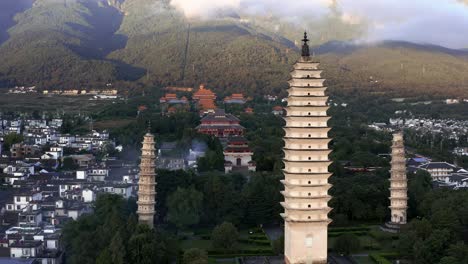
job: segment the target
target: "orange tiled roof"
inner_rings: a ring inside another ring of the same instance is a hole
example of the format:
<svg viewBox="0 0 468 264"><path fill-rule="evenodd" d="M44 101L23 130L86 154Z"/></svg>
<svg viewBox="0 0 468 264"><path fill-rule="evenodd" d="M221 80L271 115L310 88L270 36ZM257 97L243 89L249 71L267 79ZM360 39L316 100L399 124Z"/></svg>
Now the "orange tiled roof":
<svg viewBox="0 0 468 264"><path fill-rule="evenodd" d="M278 111L284 110L283 109L283 107L281 106L277 106L273 107L273 110Z"/></svg>
<svg viewBox="0 0 468 264"><path fill-rule="evenodd" d="M214 101L209 99L201 99L199 102L200 105L202 109L206 110L209 109L215 109L216 107Z"/></svg>
<svg viewBox="0 0 468 264"><path fill-rule="evenodd" d="M201 85L199 90L194 93L193 98L198 99L201 97L212 97L210 98L214 99L216 98L216 94L211 91L212 90L207 89L202 85Z"/></svg>
<svg viewBox="0 0 468 264"><path fill-rule="evenodd" d="M177 97L177 95L176 94L168 93L165 95L166 100L167 99L176 99Z"/></svg>

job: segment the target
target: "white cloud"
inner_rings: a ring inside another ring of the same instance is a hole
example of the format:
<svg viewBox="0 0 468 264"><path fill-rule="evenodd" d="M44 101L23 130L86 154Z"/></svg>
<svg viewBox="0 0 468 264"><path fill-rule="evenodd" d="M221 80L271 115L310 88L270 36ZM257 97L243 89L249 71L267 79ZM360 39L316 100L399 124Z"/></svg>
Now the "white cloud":
<svg viewBox="0 0 468 264"><path fill-rule="evenodd" d="M221 10L232 10L250 14L276 15L282 19L308 17L319 17L329 14L331 5L337 3L339 9L342 13L341 20L346 23L352 24L358 24L364 21L369 24L368 29L367 40L372 41L389 39L438 44L450 47L468 47L468 37L466 33L468 28L468 7L461 2L466 0L338 0L294 0L290 1L284 0L172 0L171 4L181 10L189 17L211 17Z"/></svg>

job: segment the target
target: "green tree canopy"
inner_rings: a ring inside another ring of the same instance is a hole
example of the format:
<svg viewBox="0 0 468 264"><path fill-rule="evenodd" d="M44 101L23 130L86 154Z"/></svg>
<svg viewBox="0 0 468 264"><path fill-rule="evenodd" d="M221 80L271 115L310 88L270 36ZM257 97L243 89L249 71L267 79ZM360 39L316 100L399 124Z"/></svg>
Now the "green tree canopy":
<svg viewBox="0 0 468 264"><path fill-rule="evenodd" d="M227 251L236 249L238 240L239 238L239 234L236 228L233 224L228 222L225 222L215 227L212 233L212 239L213 247L219 249L223 249L221 250Z"/></svg>
<svg viewBox="0 0 468 264"><path fill-rule="evenodd" d="M355 235L350 233L347 233L340 236L335 240L334 249L336 251L343 254L348 255L359 250L360 248L360 242L359 238Z"/></svg>
<svg viewBox="0 0 468 264"><path fill-rule="evenodd" d="M181 188L177 188L177 190L168 197L168 213L167 217L168 221L176 225L177 227L182 229L192 225L197 224L200 220L200 215L202 210L203 202L203 194L195 189L194 187L191 187L187 189Z"/></svg>

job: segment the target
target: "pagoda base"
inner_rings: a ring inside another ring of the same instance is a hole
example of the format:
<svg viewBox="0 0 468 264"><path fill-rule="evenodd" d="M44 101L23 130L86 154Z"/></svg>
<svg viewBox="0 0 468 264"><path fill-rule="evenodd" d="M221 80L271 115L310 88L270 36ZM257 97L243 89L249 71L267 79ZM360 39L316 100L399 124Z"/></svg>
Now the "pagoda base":
<svg viewBox="0 0 468 264"><path fill-rule="evenodd" d="M385 224L380 226L380 229L385 232L394 233L399 233L402 226L404 226L404 224L390 222L386 222Z"/></svg>
<svg viewBox="0 0 468 264"><path fill-rule="evenodd" d="M314 261L310 263L302 263L304 262L296 263L290 262L288 258L285 256L284 258L285 264L325 264L330 263L326 260L320 261L321 260Z"/></svg>
<svg viewBox="0 0 468 264"><path fill-rule="evenodd" d="M142 224L148 225L150 228L154 228L154 216L140 215L139 218L139 223Z"/></svg>

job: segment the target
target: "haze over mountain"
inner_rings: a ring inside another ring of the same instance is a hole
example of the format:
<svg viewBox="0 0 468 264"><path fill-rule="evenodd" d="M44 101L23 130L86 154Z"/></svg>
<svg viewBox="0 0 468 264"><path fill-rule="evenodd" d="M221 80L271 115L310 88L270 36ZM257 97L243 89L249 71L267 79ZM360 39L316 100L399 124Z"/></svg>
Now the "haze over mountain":
<svg viewBox="0 0 468 264"><path fill-rule="evenodd" d="M225 2L219 1L219 8L201 17L187 16L181 9L184 1L154 0L7 0L0 3L0 59L0 86L33 85L65 89L90 87L99 88L112 81L119 89L132 89L157 85L196 85L203 82L215 87L218 92L242 91L249 94L283 92L291 65L298 55L297 47L304 28L308 28L314 45L321 45L315 49L323 61L331 82L342 88L368 87L369 89L384 90L391 88L411 94L422 88L435 94L439 91L455 96L464 94L468 81L465 77L468 67L468 52L431 45L423 45L404 42L376 42L372 44L363 44L362 40L369 32L367 19L353 20L345 13L347 1L319 1L313 4L322 7L321 11L310 17L300 14L296 17L286 16L297 11L299 6L280 12L264 9L266 1L233 1L231 8L222 8Z"/></svg>

